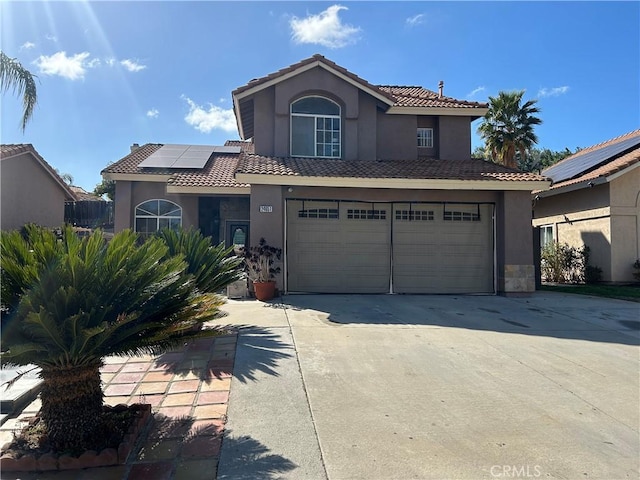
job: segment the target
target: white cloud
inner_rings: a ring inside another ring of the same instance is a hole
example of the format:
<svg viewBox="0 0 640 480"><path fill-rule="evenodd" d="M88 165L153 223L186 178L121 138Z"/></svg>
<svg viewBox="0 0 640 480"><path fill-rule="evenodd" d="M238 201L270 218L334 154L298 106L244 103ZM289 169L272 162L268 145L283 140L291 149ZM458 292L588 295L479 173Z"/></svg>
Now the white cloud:
<svg viewBox="0 0 640 480"><path fill-rule="evenodd" d="M219 129L229 132L237 132L237 127L233 109L226 110L217 106L209 104L208 109L195 103L189 98L182 94L181 98L185 100L189 106L189 111L184 120L190 125L194 127L199 131L204 133L208 133L215 129Z"/></svg>
<svg viewBox="0 0 640 480"><path fill-rule="evenodd" d="M95 68L100 66L101 64L101 63L100 59L96 58L94 58L87 62L86 63L86 67L89 68Z"/></svg>
<svg viewBox="0 0 640 480"><path fill-rule="evenodd" d="M56 36L49 34L48 34L44 37L48 40L49 40L53 42L57 42L58 40Z"/></svg>
<svg viewBox="0 0 640 480"><path fill-rule="evenodd" d="M90 55L90 52L84 52L68 57L65 51L61 51L49 56L42 55L33 62L39 69L40 73L47 75L57 75L72 80L83 79L87 69L92 67L93 60L87 61Z"/></svg>
<svg viewBox="0 0 640 480"><path fill-rule="evenodd" d="M159 116L159 112L157 109L153 108L154 109L151 109L146 112L146 116L152 118L156 118Z"/></svg>
<svg viewBox="0 0 640 480"><path fill-rule="evenodd" d="M105 62L106 64L111 67L115 65L116 63L116 59L114 58L109 58L105 60Z"/></svg>
<svg viewBox="0 0 640 480"><path fill-rule="evenodd" d="M560 86L562 87L545 88L547 87L541 88L538 92L538 97L542 98L547 97L553 97L563 95L569 91L569 86Z"/></svg>
<svg viewBox="0 0 640 480"><path fill-rule="evenodd" d="M478 87L477 87L468 94L467 93L467 98L471 98L480 93L486 90L484 86L480 86Z"/></svg>
<svg viewBox="0 0 640 480"><path fill-rule="evenodd" d="M26 50L34 48L36 46L35 43L28 41L21 45L20 50Z"/></svg>
<svg viewBox="0 0 640 480"><path fill-rule="evenodd" d="M343 24L338 16L339 10L348 10L348 8L340 5L333 5L317 15L310 15L305 18L300 19L294 16L290 21L290 25L293 39L296 43L307 44L317 44L331 48L339 48L357 42L357 35L362 29L347 24Z"/></svg>
<svg viewBox="0 0 640 480"><path fill-rule="evenodd" d="M414 27L423 23L424 19L424 14L418 14L412 17L408 17L405 21L406 25L409 27Z"/></svg>
<svg viewBox="0 0 640 480"><path fill-rule="evenodd" d="M129 59L126 59L121 61L120 60L120 64L125 67L128 71L133 72L137 72L139 71L147 68L146 66L139 63L133 60Z"/></svg>

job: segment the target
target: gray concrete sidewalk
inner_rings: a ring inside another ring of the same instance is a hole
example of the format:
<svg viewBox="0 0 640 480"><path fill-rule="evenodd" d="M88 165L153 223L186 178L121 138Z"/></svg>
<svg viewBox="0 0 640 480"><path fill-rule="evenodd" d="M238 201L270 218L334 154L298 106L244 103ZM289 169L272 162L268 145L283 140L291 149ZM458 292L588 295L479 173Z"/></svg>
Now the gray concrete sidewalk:
<svg viewBox="0 0 640 480"><path fill-rule="evenodd" d="M218 478L406 479L488 479L521 476L552 478L638 478L640 469L640 383L639 347L640 304L561 294L539 293L530 298L434 296L366 296L316 295L283 297L280 305L249 301L228 303L229 323L248 326L240 334L228 411L227 436L223 441Z"/></svg>
<svg viewBox="0 0 640 480"><path fill-rule="evenodd" d="M218 470L218 479L258 479L279 478L302 479L322 479L326 478L315 430L293 342L292 333L288 324L284 308L274 307L257 302L233 302L227 310L230 314L225 320L236 325L244 326L239 332L228 416Z"/></svg>

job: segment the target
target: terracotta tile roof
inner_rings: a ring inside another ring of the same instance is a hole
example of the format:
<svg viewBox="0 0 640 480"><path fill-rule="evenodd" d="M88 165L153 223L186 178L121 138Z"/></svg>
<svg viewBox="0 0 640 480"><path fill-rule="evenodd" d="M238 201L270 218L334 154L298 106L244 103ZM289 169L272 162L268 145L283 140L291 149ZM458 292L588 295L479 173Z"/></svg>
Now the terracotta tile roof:
<svg viewBox="0 0 640 480"><path fill-rule="evenodd" d="M69 188L73 191L76 196L77 201L104 201L102 198L92 193L87 192L81 187L71 185Z"/></svg>
<svg viewBox="0 0 640 480"><path fill-rule="evenodd" d="M183 170L152 168L142 168L138 165L165 144L145 144L116 162L103 169L102 173L113 174L169 175L168 185L194 187L247 187L247 185L235 181L234 175L240 155L212 155L203 169L187 169ZM253 151L253 142L229 141L225 145L238 145L244 150Z"/></svg>
<svg viewBox="0 0 640 480"><path fill-rule="evenodd" d="M32 154L49 174L50 174L66 193L68 199L73 200L77 200L77 196L51 165L47 162L44 159L35 149L32 144L0 144L0 158L6 158L28 152Z"/></svg>
<svg viewBox="0 0 640 480"><path fill-rule="evenodd" d="M16 155L28 151L33 151L34 149L31 144L2 144L0 147L0 157L6 157Z"/></svg>
<svg viewBox="0 0 640 480"><path fill-rule="evenodd" d="M392 95L379 89L378 87L370 83L330 60L319 54L313 56L293 64L278 71L256 79L252 79L249 83L236 89L232 93L233 97L245 91L265 83L283 76L312 63L321 62L331 68L339 72L368 89L375 91L384 97L386 97L391 101L395 100Z"/></svg>
<svg viewBox="0 0 640 480"><path fill-rule="evenodd" d="M388 160L366 161L349 161L337 159L292 158L268 157L251 154L244 154L238 168L238 173L286 176L368 178L423 179L471 180L530 181L542 181L547 180L539 174L523 172L482 160L445 160L423 159L406 161Z"/></svg>
<svg viewBox="0 0 640 480"><path fill-rule="evenodd" d="M592 181L599 178L605 178L615 173L640 162L640 144L631 150L621 155L617 155L571 179L558 182L553 184L549 189L552 190L571 185ZM640 129L634 131L604 142L581 150L575 154L570 156L545 170L541 173L544 175L546 170L554 166L575 160L583 155L628 139L637 138L640 140Z"/></svg>
<svg viewBox="0 0 640 480"><path fill-rule="evenodd" d="M121 159L103 169L101 173L113 173L120 174L143 173L168 175L172 173L167 169L153 169L153 171L146 171L147 169L138 168L138 164L147 158L153 153L162 147L163 144L148 143L148 144L143 145Z"/></svg>
<svg viewBox="0 0 640 480"><path fill-rule="evenodd" d="M254 146L253 139L249 139L251 140L228 140L225 142L225 146L240 146L242 150L243 151L249 153L254 153Z"/></svg>
<svg viewBox="0 0 640 480"><path fill-rule="evenodd" d="M168 185L184 187L249 187L249 184L238 183L235 179L235 172L238 166L240 155L214 155L208 162L204 169L200 170L186 170L175 173L168 181Z"/></svg>
<svg viewBox="0 0 640 480"><path fill-rule="evenodd" d="M489 104L478 102L471 102L444 96L440 97L438 93L419 86L390 86L380 85L379 89L392 95L396 102L394 106L403 107L426 107L449 108L487 108Z"/></svg>
<svg viewBox="0 0 640 480"><path fill-rule="evenodd" d="M395 107L429 107L452 108L486 108L489 104L460 100L450 97L441 97L435 92L419 86L396 86L374 85L365 80L321 55L316 54L311 57L296 63L260 78L252 80L247 84L234 90L231 94L236 95L247 90L283 76L305 66L318 61L341 73L366 88L376 92L392 101Z"/></svg>

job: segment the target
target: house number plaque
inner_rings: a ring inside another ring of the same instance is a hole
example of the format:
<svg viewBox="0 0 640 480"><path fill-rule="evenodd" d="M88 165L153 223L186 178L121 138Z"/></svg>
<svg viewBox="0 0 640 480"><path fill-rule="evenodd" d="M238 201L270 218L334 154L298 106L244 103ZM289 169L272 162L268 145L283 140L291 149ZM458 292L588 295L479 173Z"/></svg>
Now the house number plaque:
<svg viewBox="0 0 640 480"><path fill-rule="evenodd" d="M271 205L260 205L259 208L259 212L262 213L272 213L273 211L273 206Z"/></svg>

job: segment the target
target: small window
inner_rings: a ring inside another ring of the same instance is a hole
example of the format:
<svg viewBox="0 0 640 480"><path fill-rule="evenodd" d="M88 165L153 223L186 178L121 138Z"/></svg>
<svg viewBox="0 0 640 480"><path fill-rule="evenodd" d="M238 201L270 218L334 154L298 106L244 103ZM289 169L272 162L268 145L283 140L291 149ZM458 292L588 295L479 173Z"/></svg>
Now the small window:
<svg viewBox="0 0 640 480"><path fill-rule="evenodd" d="M540 227L540 244L541 248L543 248L554 241L554 234L552 225L546 225Z"/></svg>
<svg viewBox="0 0 640 480"><path fill-rule="evenodd" d="M135 210L135 231L144 237L148 237L157 231L166 228L176 229L181 226L182 214L182 210L180 206L170 201L161 199L154 199L142 203L137 206Z"/></svg>
<svg viewBox="0 0 640 480"><path fill-rule="evenodd" d="M426 210L396 210L395 215L395 220L412 221L433 221L435 217L434 216L434 211Z"/></svg>
<svg viewBox="0 0 640 480"><path fill-rule="evenodd" d="M455 211L444 211L444 221L480 221L480 214L478 213L467 212Z"/></svg>
<svg viewBox="0 0 640 480"><path fill-rule="evenodd" d="M314 218L335 219L339 219L339 214L338 209L324 208L317 209L307 209L298 211L298 218Z"/></svg>
<svg viewBox="0 0 640 480"><path fill-rule="evenodd" d="M427 148L433 148L433 128L417 128L417 146Z"/></svg>
<svg viewBox="0 0 640 480"><path fill-rule="evenodd" d="M347 218L350 219L373 220L386 220L386 210L379 210L373 209L369 210L361 209L347 209Z"/></svg>

